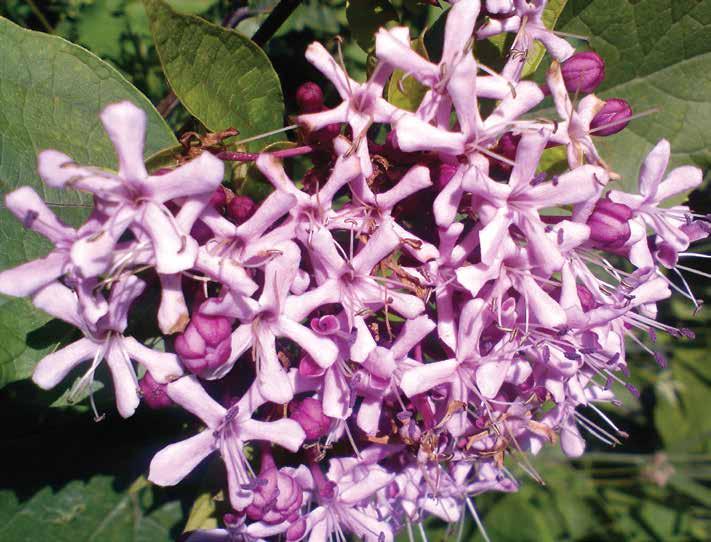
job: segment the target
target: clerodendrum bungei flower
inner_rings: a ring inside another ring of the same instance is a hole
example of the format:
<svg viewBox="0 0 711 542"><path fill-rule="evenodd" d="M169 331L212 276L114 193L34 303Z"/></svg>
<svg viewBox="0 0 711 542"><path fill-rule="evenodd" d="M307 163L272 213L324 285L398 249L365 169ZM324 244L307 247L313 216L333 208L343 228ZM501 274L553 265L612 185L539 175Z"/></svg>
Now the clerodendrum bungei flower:
<svg viewBox="0 0 711 542"><path fill-rule="evenodd" d="M205 148L155 173L144 166L145 113L127 101L106 106L100 118L118 154L118 172L81 165L54 149L40 152L37 170L47 186L91 193L94 207L85 224L75 229L61 222L33 189L25 186L5 195L6 207L28 227L55 245L45 257L0 273L0 293L30 297L37 307L77 327L84 336L43 358L32 377L42 388L52 388L84 362L85 369L72 388L72 398L89 393L103 361L111 374L119 414L132 416L143 396L148 407L181 407L201 420L195 435L161 449L151 461L149 479L159 485L176 485L210 455L219 455L227 472L221 528L188 534L188 540L343 540L351 534L373 542L391 541L400 529L412 530L430 516L457 523L468 511L479 522L473 498L486 491L516 491L520 484L506 464L509 452L537 454L545 444L557 442L571 458L585 453L585 433L611 445L626 435L597 406L618 403L611 384L625 383L627 338L666 363L644 343L659 331L681 338L692 334L657 322L657 305L675 290L697 303L682 277L682 287L666 276L669 269L680 275L691 243L707 237L710 223L683 205L665 206L665 200L682 196L702 183L701 170L687 165L669 170L670 144L662 139L640 162L639 193L626 193L596 147L596 140L621 130L631 118L629 103L592 94L604 77L604 60L593 52L580 53L543 24L544 0L458 0L447 18L441 58L433 62L413 49L407 27L379 29L375 42L376 67L366 82L354 81L337 55L315 42L305 56L334 86L340 101L329 109L319 86L308 82L296 92L305 147L256 154L220 152L219 157L249 156L269 183L270 194L259 202L222 188L224 162ZM506 32L515 34L505 68L499 74L477 60L475 41ZM400 109L384 95L390 78L403 75L422 85L423 100L413 112ZM537 40L553 57L544 88L522 78L526 55ZM165 338L163 352L134 338L135 319L153 317ZM559 146L566 152L567 168L553 175L541 170L545 149ZM302 179L290 179L284 159L311 152L313 166ZM144 292L149 284L161 288L161 304L151 313ZM550 119L534 113L548 93L556 111ZM375 126L388 138L375 140Z"/></svg>

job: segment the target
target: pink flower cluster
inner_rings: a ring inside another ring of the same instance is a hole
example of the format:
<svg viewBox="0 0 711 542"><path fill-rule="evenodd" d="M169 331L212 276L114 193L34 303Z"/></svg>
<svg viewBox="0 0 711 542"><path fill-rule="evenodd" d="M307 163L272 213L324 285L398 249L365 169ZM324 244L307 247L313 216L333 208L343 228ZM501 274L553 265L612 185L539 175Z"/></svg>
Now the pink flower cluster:
<svg viewBox="0 0 711 542"><path fill-rule="evenodd" d="M575 458L585 451L581 430L612 444L623 434L597 405L616 402L611 383L625 383L627 338L651 353L656 331L689 336L690 332L656 322L657 305L676 289L695 302L691 294L665 276L693 242L708 235L708 223L682 206L662 206L663 201L698 187L703 177L696 167L681 167L666 173L671 148L661 140L642 162L637 195L615 189L617 176L598 154L594 137L620 131L631 115L626 101L602 101L591 93L604 78L604 63L595 53L579 53L541 23L545 1L501 0L459 0L449 11L441 60L432 62L412 50L408 28L379 29L376 38L377 65L367 83L354 82L320 43L311 44L305 56L333 85L341 98L336 108L325 107L320 87L307 83L296 95L303 114L298 117L314 166L300 182L290 179L276 154L259 153L255 164L274 188L261 204L223 191L224 162L208 151L179 167L149 175L143 161L146 114L126 101L108 106L100 117L118 153L118 173L81 165L53 149L39 154L39 173L47 186L91 193L95 203L89 220L76 230L60 222L34 190L26 186L6 195L6 206L29 228L47 237L56 246L46 257L0 273L0 292L29 297L38 308L79 328L85 337L43 358L32 378L42 388L51 389L83 362L87 368L72 392L89 391L98 365L107 362L120 415L131 417L141 400L155 408L177 405L195 415L206 428L161 450L151 461L149 480L164 486L176 485L212 453L225 463L228 510L221 529L191 534L190 540L260 540L280 534L289 542L343 540L348 532L373 542L390 541L401 528L420 527L428 515L457 523L467 509L477 517L472 497L487 491L515 491L519 483L505 464L508 454L538 453L545 444L559 441L564 453ZM156 322L166 339L166 351L155 350L126 335L129 314L140 301L147 283L161 290ZM416 112L403 111L383 98L383 87L396 68L428 88ZM504 32L516 33L508 63L500 74L480 65L471 51L473 41ZM554 58L544 87L521 79L527 51L537 39ZM538 169L543 152L553 146L565 147L568 168L557 176ZM549 120L528 114L550 93L558 116ZM372 138L375 124L390 129L382 144ZM569 94L584 94L575 107Z"/></svg>

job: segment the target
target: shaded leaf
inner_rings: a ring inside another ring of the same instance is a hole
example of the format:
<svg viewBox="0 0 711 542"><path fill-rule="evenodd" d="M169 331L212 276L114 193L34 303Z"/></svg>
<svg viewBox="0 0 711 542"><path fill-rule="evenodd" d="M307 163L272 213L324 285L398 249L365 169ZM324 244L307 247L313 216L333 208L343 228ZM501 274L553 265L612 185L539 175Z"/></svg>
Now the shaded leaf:
<svg viewBox="0 0 711 542"><path fill-rule="evenodd" d="M115 152L99 121L99 112L110 103L128 99L145 110L148 116L147 154L174 143L175 139L168 127L146 98L116 70L88 51L61 38L23 29L0 17L0 156L0 189L4 194L21 185L31 185L40 192L63 220L77 226L88 214L90 200L76 192L52 190L45 187L36 174L36 155L41 149L54 148L66 153L79 162L107 168L116 168ZM28 301L2 299L0 310L0 385L29 376L34 363L68 334L65 327L54 325L44 326L50 318L34 310ZM45 254L51 246L45 239L31 232L25 232L19 222L3 208L0 212L0 268L10 267Z"/></svg>
<svg viewBox="0 0 711 542"><path fill-rule="evenodd" d="M590 36L590 47L599 53L606 62L606 78L597 93L604 98L620 97L629 101L636 113L659 107L661 112L632 122L626 129L614 136L595 139L601 154L614 170L623 175L622 186L628 190L636 190L638 169L646 153L663 137L671 141L672 154L671 167L692 163L708 170L711 165L711 132L707 129L711 121L711 3L694 1L642 0L571 0L561 15L559 25L560 30Z"/></svg>
<svg viewBox="0 0 711 542"><path fill-rule="evenodd" d="M373 50L375 41L374 34L380 27L384 27L391 23L397 23L399 19L398 15L391 3L387 0L349 0L347 4L346 13L349 25L350 32L363 50L367 52Z"/></svg>
<svg viewBox="0 0 711 542"><path fill-rule="evenodd" d="M214 133L231 127L239 129L241 138L246 138L280 128L283 124L284 106L279 79L265 53L249 39L235 31L223 28L194 16L177 13L162 0L144 0L156 46L166 77L175 93L189 112ZM250 148L260 148L267 139L250 144Z"/></svg>

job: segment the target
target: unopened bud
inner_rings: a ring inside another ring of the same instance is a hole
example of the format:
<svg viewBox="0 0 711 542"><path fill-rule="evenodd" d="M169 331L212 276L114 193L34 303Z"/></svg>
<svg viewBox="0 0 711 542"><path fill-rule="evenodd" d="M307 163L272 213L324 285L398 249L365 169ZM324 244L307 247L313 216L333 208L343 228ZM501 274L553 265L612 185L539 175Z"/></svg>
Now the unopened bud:
<svg viewBox="0 0 711 542"><path fill-rule="evenodd" d="M303 113L314 113L320 111L324 103L324 98L322 90L316 83L310 82L306 82L299 86L296 92L296 99L299 110Z"/></svg>
<svg viewBox="0 0 711 542"><path fill-rule="evenodd" d="M313 398L306 398L300 402L292 402L290 405L290 418L296 421L301 426L305 433L307 440L316 440L327 434L330 428L331 419L323 413L321 402Z"/></svg>
<svg viewBox="0 0 711 542"><path fill-rule="evenodd" d="M235 195L230 202L227 209L229 215L237 224L241 224L248 220L253 215L256 210L257 206L253 200L250 197L241 195Z"/></svg>
<svg viewBox="0 0 711 542"><path fill-rule="evenodd" d="M624 129L629 123L629 119L632 115L632 109L628 102L622 99L614 98L606 101L604 106L593 119L590 125L590 130L592 135L601 136L609 136L617 133Z"/></svg>
<svg viewBox="0 0 711 542"><path fill-rule="evenodd" d="M614 249L622 247L630 237L631 232L629 222L633 215L632 210L624 204L616 203L606 198L598 201L587 223L591 231L590 236L590 240L594 242L597 247L605 249Z"/></svg>
<svg viewBox="0 0 711 542"><path fill-rule="evenodd" d="M562 64L561 69L566 88L570 92L593 93L605 78L605 65L603 60L597 53L590 51L575 54Z"/></svg>
<svg viewBox="0 0 711 542"><path fill-rule="evenodd" d="M173 405L172 401L166 392L166 385L158 383L149 372L146 372L139 382L139 387L141 391L143 399L146 405L153 409L158 409L167 407Z"/></svg>
<svg viewBox="0 0 711 542"><path fill-rule="evenodd" d="M210 316L197 313L192 318L184 332L176 337L174 345L176 352L180 357L187 369L196 375L200 376L224 364L231 354L231 323L228 318L217 316Z"/></svg>

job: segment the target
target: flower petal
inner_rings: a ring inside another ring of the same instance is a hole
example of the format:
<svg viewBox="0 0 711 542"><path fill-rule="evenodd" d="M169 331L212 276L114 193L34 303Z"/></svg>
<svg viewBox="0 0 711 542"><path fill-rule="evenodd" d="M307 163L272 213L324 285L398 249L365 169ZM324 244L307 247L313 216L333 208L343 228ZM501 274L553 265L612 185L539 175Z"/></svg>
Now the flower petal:
<svg viewBox="0 0 711 542"><path fill-rule="evenodd" d="M32 379L37 385L43 389L51 389L64 379L69 372L81 362L93 358L100 346L88 339L83 338L71 344L46 356L38 363L33 372Z"/></svg>
<svg viewBox="0 0 711 542"><path fill-rule="evenodd" d="M160 486L173 486L179 483L209 455L216 450L215 438L212 431L208 429L188 439L169 445L156 454L151 461L148 480Z"/></svg>

